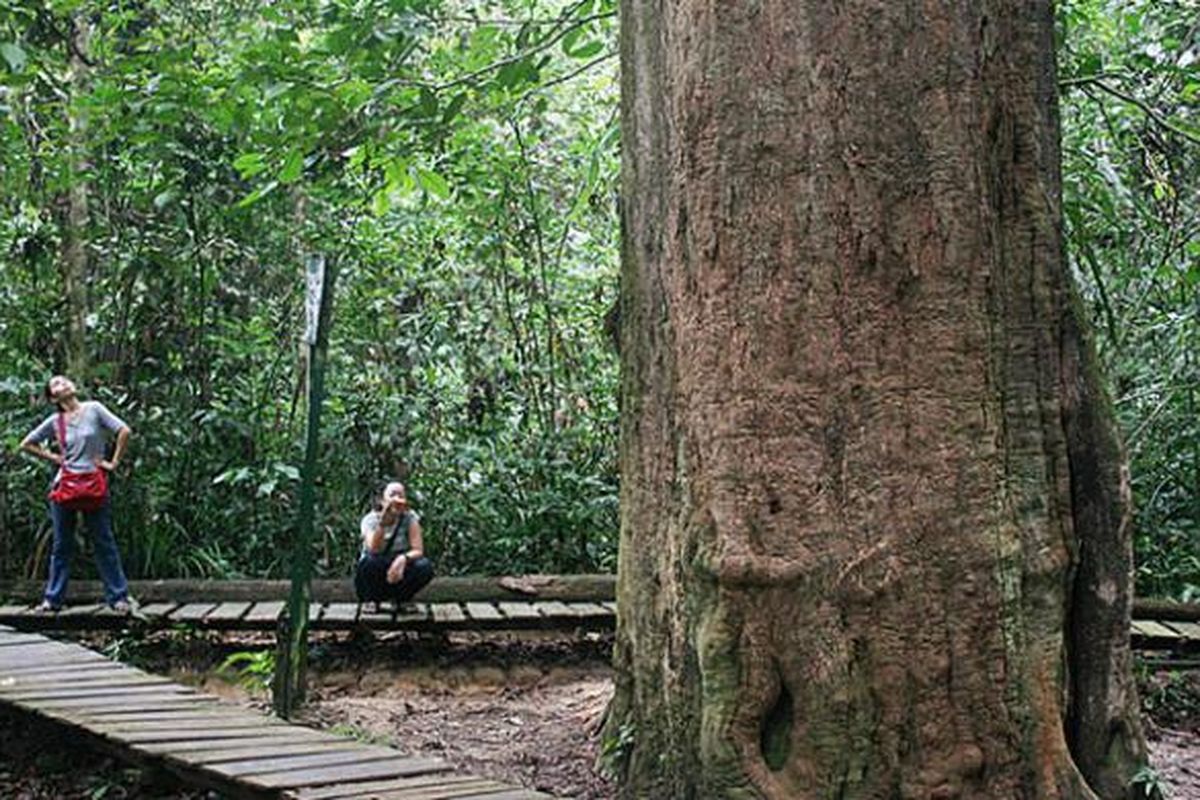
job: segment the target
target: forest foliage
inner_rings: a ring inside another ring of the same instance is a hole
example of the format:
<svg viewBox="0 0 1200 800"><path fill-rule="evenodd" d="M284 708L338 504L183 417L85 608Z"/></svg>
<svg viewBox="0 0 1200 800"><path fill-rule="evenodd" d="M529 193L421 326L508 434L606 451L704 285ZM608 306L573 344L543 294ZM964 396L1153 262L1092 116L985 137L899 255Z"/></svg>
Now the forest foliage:
<svg viewBox="0 0 1200 800"><path fill-rule="evenodd" d="M319 495L318 571L346 575L356 552L355 526L380 478L397 474L411 486L442 572L592 571L613 569L617 535L617 352L612 338L619 258L617 22L616 0L280 0L268 4L235 0L0 0L0 428L5 448L0 491L0 575L39 574L46 553L45 468L13 454L20 437L48 412L38 395L49 374L74 367L90 395L122 410L136 430L128 464L116 480L116 525L129 570L137 576L282 576L295 512L303 423L303 255L317 251L339 266ZM1068 254L1081 281L1132 459L1141 591L1178 596L1200 593L1200 365L1200 163L1200 15L1194 2L1075 0L1058 4Z"/></svg>

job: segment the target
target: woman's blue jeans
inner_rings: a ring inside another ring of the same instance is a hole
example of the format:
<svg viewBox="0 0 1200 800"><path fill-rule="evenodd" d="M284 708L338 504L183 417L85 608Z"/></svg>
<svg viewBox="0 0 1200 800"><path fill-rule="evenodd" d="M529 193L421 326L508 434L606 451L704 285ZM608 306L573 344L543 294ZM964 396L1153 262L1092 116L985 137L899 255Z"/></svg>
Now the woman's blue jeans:
<svg viewBox="0 0 1200 800"><path fill-rule="evenodd" d="M102 507L94 512L83 512L67 509L54 502L50 502L50 513L53 526L53 545L50 559L49 576L44 595L45 600L55 608L63 605L69 581L70 562L74 554L76 520L81 513L84 518L85 524L92 539L96 564L104 586L105 602L110 605L128 598L128 584L122 568L120 556L112 529L110 500L106 498Z"/></svg>

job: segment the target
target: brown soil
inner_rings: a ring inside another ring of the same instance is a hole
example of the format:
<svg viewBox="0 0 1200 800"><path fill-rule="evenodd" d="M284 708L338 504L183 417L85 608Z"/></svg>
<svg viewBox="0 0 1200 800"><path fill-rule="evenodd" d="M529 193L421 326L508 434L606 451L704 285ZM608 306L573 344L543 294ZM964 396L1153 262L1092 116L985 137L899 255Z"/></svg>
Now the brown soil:
<svg viewBox="0 0 1200 800"><path fill-rule="evenodd" d="M594 800L613 796L612 785L595 770L599 724L611 694L611 677L598 671L554 670L544 673L535 669L511 672L485 668L455 680L456 688L430 686L425 675L400 675L347 687L337 685L340 675L324 683L298 720L324 728L333 728L369 738L385 740L409 754L442 756L459 769L566 797Z"/></svg>
<svg viewBox="0 0 1200 800"><path fill-rule="evenodd" d="M1200 730L1184 731L1161 729L1152 733L1150 742L1151 760L1166 798L1170 800L1200 800Z"/></svg>

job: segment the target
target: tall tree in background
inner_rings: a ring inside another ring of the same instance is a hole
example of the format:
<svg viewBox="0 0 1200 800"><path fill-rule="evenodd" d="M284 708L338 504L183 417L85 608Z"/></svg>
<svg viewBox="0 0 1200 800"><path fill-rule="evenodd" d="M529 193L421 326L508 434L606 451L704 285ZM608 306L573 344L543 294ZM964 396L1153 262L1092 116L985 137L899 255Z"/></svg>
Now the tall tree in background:
<svg viewBox="0 0 1200 800"><path fill-rule="evenodd" d="M622 489L616 696L608 730L623 746L626 796L716 797L1111 798L1123 797L1144 754L1126 636L1131 593L1127 494L1120 450L1063 257L1052 13L1049 2L920 3L915 0L739 4L625 2L622 9L624 176Z"/></svg>
<svg viewBox="0 0 1200 800"><path fill-rule="evenodd" d="M63 317L66 321L64 342L65 368L77 380L83 380L88 358L86 337L88 253L87 241L89 220L87 172L88 168L86 99L89 89L87 52L89 46L91 25L85 9L78 9L71 16L65 42L68 52L68 95L64 104L67 117L68 145L68 170L63 208L61 271L63 292Z"/></svg>

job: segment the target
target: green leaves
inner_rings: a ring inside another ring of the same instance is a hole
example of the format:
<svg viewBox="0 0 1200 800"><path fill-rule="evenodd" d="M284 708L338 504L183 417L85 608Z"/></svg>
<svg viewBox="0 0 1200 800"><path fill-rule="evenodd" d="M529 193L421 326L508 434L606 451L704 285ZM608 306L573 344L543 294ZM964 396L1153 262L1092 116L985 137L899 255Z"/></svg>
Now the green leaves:
<svg viewBox="0 0 1200 800"><path fill-rule="evenodd" d="M282 167L278 175L279 182L286 184L294 183L301 177L304 167L305 161L303 153L298 150L293 149L286 156Z"/></svg>
<svg viewBox="0 0 1200 800"><path fill-rule="evenodd" d="M434 26L437 5L372 2L348 4L115 4L97 6L86 108L94 292L87 319L98 373L120 394L102 396L128 415L139 432L137 475L116 508L134 574L280 574L278 539L292 526L302 410L292 400L304 377L293 346L303 324L297 241L317 244L342 263L335 336L331 345L321 503L324 573L344 576L357 553L356 528L368 487L402 458L428 524L428 542L445 571L601 569L613 565L616 532L615 359L598 341L598 321L614 300L618 256L612 198L617 177L614 64L576 74L599 41L611 50L617 29L600 4L543 3L487 12L500 23L453 18ZM64 156L70 136L59 95L33 74L65 75L66 51L0 24L0 42L18 46L24 77L11 78L16 50L0 48L0 77L22 115L0 119L0 375L16 376L21 391L0 395L5 430L22 432L36 419L28 397L56 359L57 321L44 311L62 298L55 265L62 229L52 203L71 178ZM32 550L44 474L22 464L11 474L14 552Z"/></svg>
<svg viewBox="0 0 1200 800"><path fill-rule="evenodd" d="M28 60L25 52L16 42L0 42L0 57L7 63L10 70L15 73L19 73L23 72Z"/></svg>
<svg viewBox="0 0 1200 800"><path fill-rule="evenodd" d="M421 188L437 197L441 199L449 199L451 192L449 185L441 176L430 170L422 168L418 168L415 172L416 181Z"/></svg>
<svg viewBox="0 0 1200 800"><path fill-rule="evenodd" d="M564 53L572 58L584 60L594 57L605 49L605 44L602 40L596 39L580 41L594 34L586 27L579 27L572 30L562 38L562 49Z"/></svg>
<svg viewBox="0 0 1200 800"><path fill-rule="evenodd" d="M232 165L239 173L243 179L249 179L254 177L266 170L268 165L264 154L260 153L245 153L234 160Z"/></svg>
<svg viewBox="0 0 1200 800"><path fill-rule="evenodd" d="M1130 451L1135 502L1139 593L1181 596L1200 589L1200 564L1183 556L1196 548L1184 542L1200 522L1200 497L1194 489L1200 470L1200 416L1200 358L1200 308L1195 287L1196 253L1200 251L1200 139L1195 102L1200 87L1194 14L1177 4L1147 2L1115 4L1091 0L1074 0L1059 6L1060 26L1067 32L1059 54L1063 83L1064 210L1069 253L1096 324L1098 349L1112 383L1116 409Z"/></svg>

